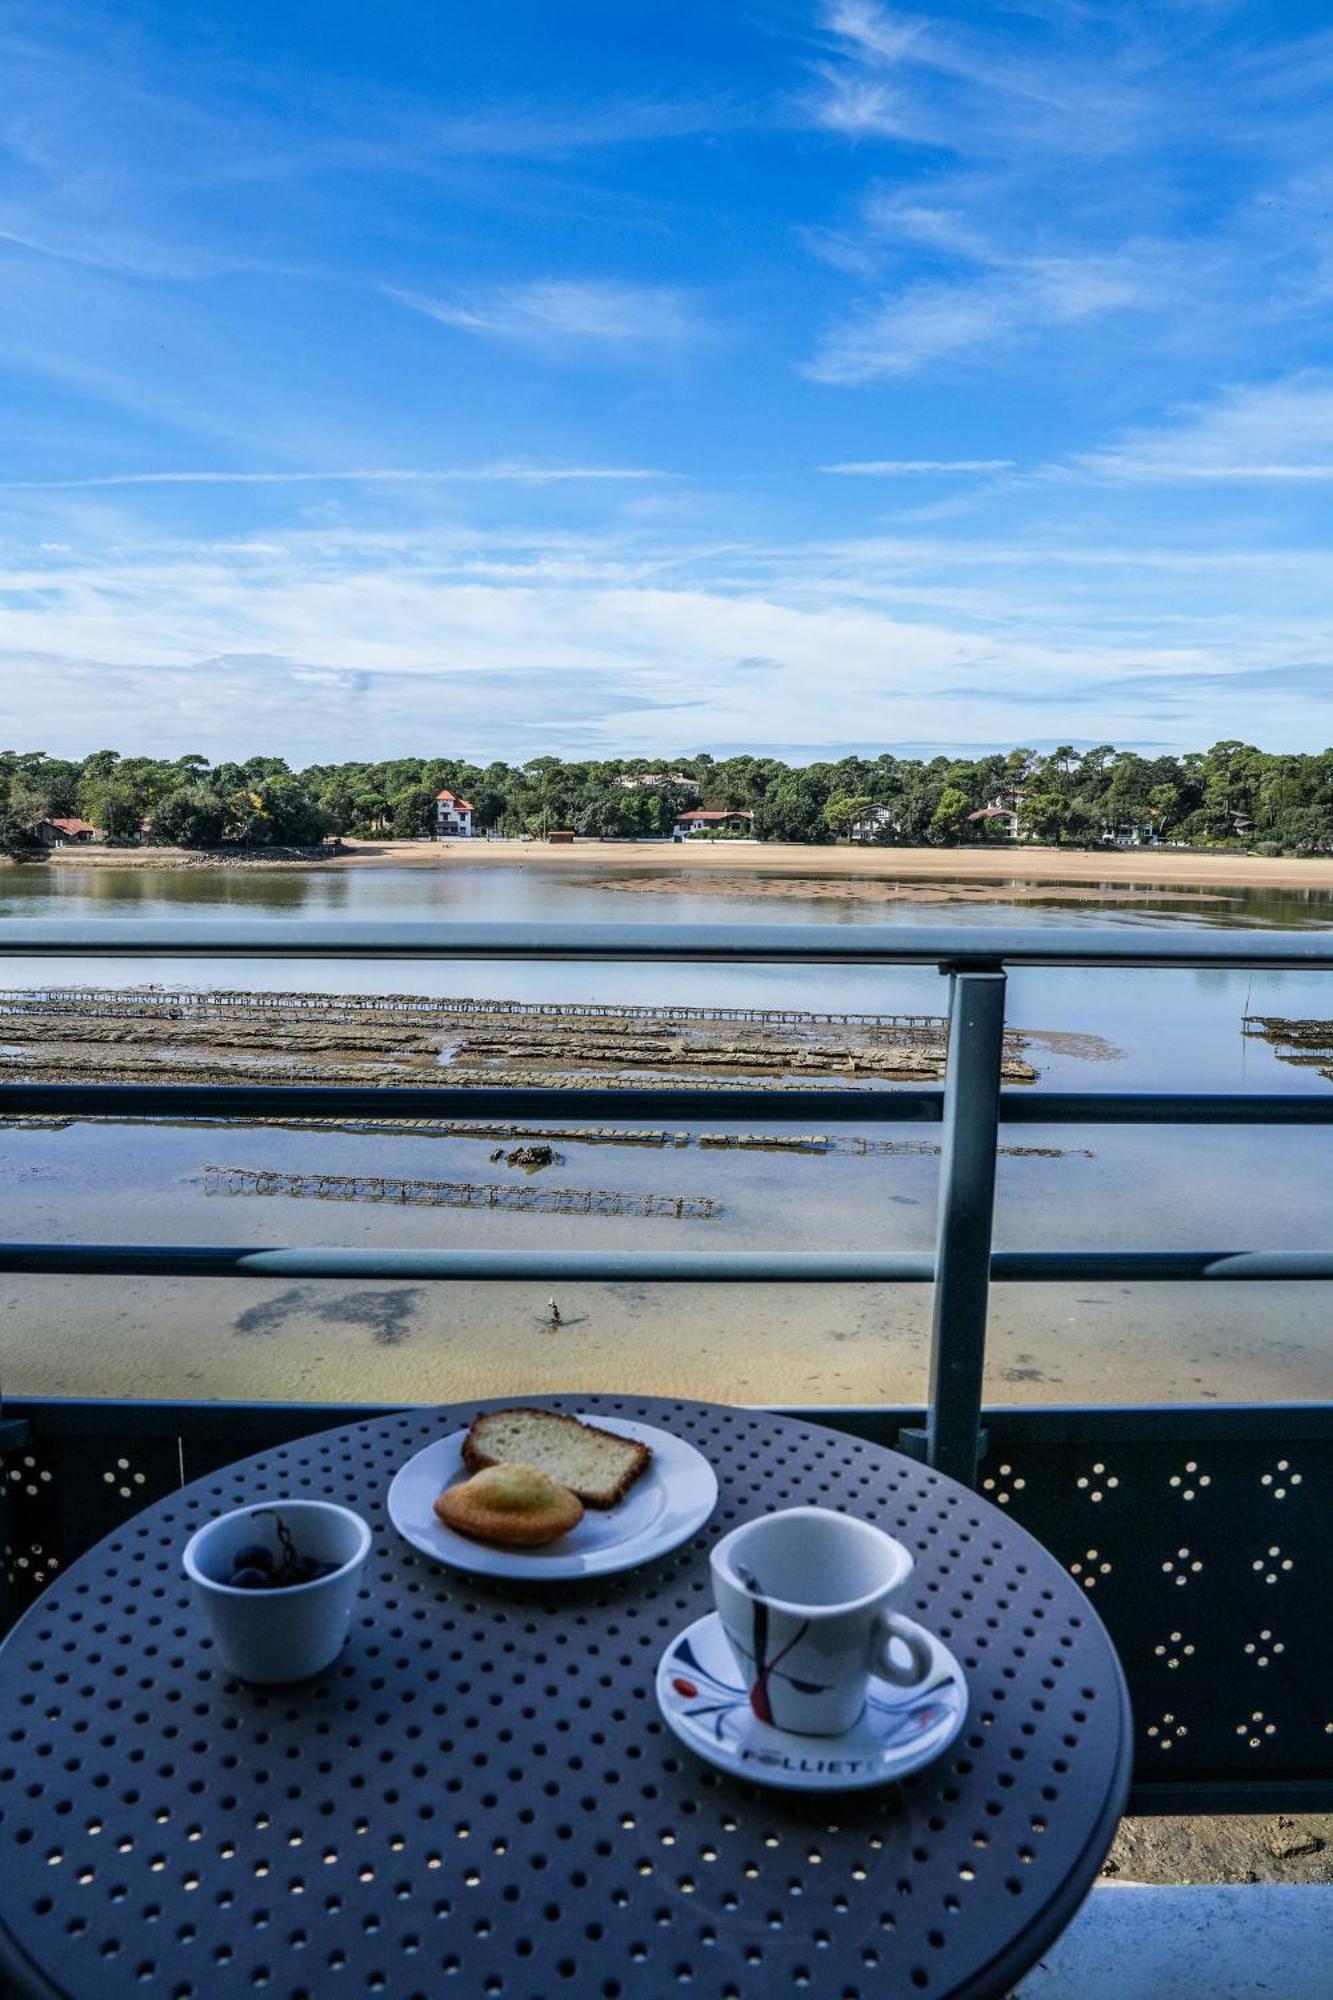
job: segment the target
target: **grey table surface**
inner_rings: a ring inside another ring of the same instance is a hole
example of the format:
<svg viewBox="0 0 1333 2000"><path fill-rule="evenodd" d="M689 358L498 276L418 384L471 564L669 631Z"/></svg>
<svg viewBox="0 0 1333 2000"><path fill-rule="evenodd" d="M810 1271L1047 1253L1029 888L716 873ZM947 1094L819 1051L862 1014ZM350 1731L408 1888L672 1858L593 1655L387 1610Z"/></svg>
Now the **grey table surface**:
<svg viewBox="0 0 1333 2000"><path fill-rule="evenodd" d="M0 1647L0 1967L19 1992L77 2000L257 1993L294 2000L363 1994L609 2000L692 1991L724 2000L1001 1995L1066 1925L1097 1873L1127 1796L1131 1748L1129 1705L1114 1648L1082 1591L1028 1534L977 1495L899 1454L813 1423L721 1406L610 1394L520 1399L659 1425L693 1441L719 1473L719 1506L706 1528L672 1554L621 1576L562 1586L485 1582L439 1568L398 1539L384 1512L390 1477L414 1451L470 1419L483 1403L413 1411L306 1438L235 1464L137 1515L54 1582ZM655 1706L654 1671L667 1640L711 1605L707 1552L716 1537L752 1514L811 1502L872 1519L911 1547L917 1562L904 1609L943 1636L967 1670L970 1714L952 1749L917 1775L873 1793L793 1795L746 1785L704 1764L672 1737ZM181 1572L181 1548L197 1524L234 1505L286 1496L334 1498L363 1512L375 1535L347 1651L325 1676L298 1689L249 1690L221 1670Z"/></svg>

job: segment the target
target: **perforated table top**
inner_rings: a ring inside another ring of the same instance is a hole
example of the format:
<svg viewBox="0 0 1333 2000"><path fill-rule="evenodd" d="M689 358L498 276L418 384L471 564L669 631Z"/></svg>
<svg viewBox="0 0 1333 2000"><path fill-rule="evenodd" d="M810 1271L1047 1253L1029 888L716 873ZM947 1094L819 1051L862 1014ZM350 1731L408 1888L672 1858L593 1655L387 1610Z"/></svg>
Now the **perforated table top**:
<svg viewBox="0 0 1333 2000"><path fill-rule="evenodd" d="M439 1568L401 1543L384 1515L390 1476L414 1452L485 1405L417 1411L299 1440L199 1481L135 1517L53 1583L0 1648L0 1964L22 1992L102 2000L133 1994L192 2000L254 1992L285 2000L380 1994L399 2000L492 1995L509 2000L616 2000L691 1991L723 2000L1001 1995L1067 1923L1103 1861L1128 1789L1130 1733L1123 1679L1110 1641L1083 1593L1024 1530L965 1488L896 1453L811 1423L704 1404L585 1395L531 1401L652 1422L688 1438L713 1462L722 1487L714 1520L688 1545L637 1572L571 1587L480 1583ZM669 1733L654 1703L654 1669L667 1640L710 1605L707 1551L715 1537L751 1514L811 1502L875 1520L911 1546L918 1563L904 1609L940 1633L966 1668L971 1708L961 1736L936 1764L883 1792L811 1796L754 1789L702 1764ZM283 1496L332 1497L363 1512L375 1536L347 1651L324 1677L297 1690L248 1690L220 1669L180 1569L183 1543L200 1522L235 1505Z"/></svg>

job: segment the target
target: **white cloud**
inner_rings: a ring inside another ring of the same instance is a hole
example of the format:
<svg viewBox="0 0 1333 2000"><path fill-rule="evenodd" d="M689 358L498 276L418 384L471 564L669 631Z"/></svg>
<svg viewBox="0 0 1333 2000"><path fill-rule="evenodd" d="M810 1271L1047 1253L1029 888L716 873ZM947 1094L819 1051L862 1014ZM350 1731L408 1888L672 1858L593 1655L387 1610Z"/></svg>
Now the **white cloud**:
<svg viewBox="0 0 1333 2000"><path fill-rule="evenodd" d="M1073 460L1079 471L1107 480L1143 482L1321 481L1333 478L1333 375L1308 373L1274 383L1233 389L1212 405L1197 407L1182 420L1135 432L1123 441Z"/></svg>
<svg viewBox="0 0 1333 2000"><path fill-rule="evenodd" d="M642 287L605 280L549 280L497 287L454 299L437 299L401 288L388 288L388 297L447 326L482 336L548 346L594 344L676 348L699 339L705 327L691 295L670 287Z"/></svg>
<svg viewBox="0 0 1333 2000"><path fill-rule="evenodd" d="M820 85L806 101L813 122L852 137L900 136L952 151L981 151L1003 160L1018 118L1029 149L1078 147L1088 156L1115 150L1144 125L1153 98L1141 59L1114 60L1087 33L1033 48L1030 36L987 33L979 22L972 27L917 16L867 0L831 0L822 13L831 55L814 66Z"/></svg>
<svg viewBox="0 0 1333 2000"><path fill-rule="evenodd" d="M1013 469L1015 461L1009 459L960 459L956 460L878 460L846 462L821 466L819 470L825 474L859 477L892 477L910 475L953 474L988 474Z"/></svg>
<svg viewBox="0 0 1333 2000"><path fill-rule="evenodd" d="M818 382L847 387L903 378L964 357L1008 363L1019 344L1042 347L1076 368L1093 336L1116 339L1115 315L1134 309L1136 347L1162 362L1165 380L1180 384L1192 359L1232 373L1260 340L1270 354L1278 337L1305 344L1333 289L1325 223L1330 183L1323 162L1327 113L1319 49L1289 41L1254 54L1243 44L1182 36L1165 9L1025 7L1000 19L983 8L953 19L919 17L873 0L828 0L807 118L886 160L892 181L867 186L855 216L806 229L803 241L826 263L871 286L830 325L804 372Z"/></svg>
<svg viewBox="0 0 1333 2000"><path fill-rule="evenodd" d="M814 380L836 386L856 386L910 375L941 359L994 350L1048 330L1135 307L1152 308L1157 295L1131 259L1048 257L1028 259L994 274L952 283L920 283L862 308L827 332L804 371Z"/></svg>
<svg viewBox="0 0 1333 2000"><path fill-rule="evenodd" d="M671 476L663 472L642 468L587 466L546 466L515 461L472 468L439 469L419 468L344 470L256 471L198 470L132 472L52 480L0 480L0 490L53 491L167 485L322 485L485 484L492 483L540 486L570 482L658 481Z"/></svg>
<svg viewBox="0 0 1333 2000"><path fill-rule="evenodd" d="M939 739L941 701L966 688L970 736L1028 741L1034 709L1096 716L1095 734L1121 740L1205 740L1225 729L1275 743L1318 736L1330 593L1324 552L1164 547L1157 540L1097 546L1055 528L967 542L913 535L836 543L714 545L625 523L581 536L466 527L296 527L247 541L152 538L122 517L82 515L65 548L0 550L0 739L45 740L55 750L81 749L89 713L125 715L136 747L229 754L272 745L293 759L344 754L349 738L384 755L447 736L477 755L521 756L539 747L667 753L687 741L822 743L833 711L842 735L870 743ZM1273 615L1272 588L1281 576L1282 616ZM309 703L312 673L329 698ZM769 663L761 676L738 669L757 658Z"/></svg>

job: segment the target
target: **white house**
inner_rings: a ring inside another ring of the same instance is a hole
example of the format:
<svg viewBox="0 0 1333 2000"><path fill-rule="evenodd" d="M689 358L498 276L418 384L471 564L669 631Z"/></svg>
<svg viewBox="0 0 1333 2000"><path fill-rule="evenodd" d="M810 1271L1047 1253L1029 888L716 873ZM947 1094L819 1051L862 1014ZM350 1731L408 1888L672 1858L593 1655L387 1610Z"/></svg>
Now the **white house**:
<svg viewBox="0 0 1333 2000"><path fill-rule="evenodd" d="M968 822L974 824L984 824L988 827L994 825L1006 838L1015 839L1019 837L1019 814L1011 807L994 802L967 815Z"/></svg>
<svg viewBox="0 0 1333 2000"><path fill-rule="evenodd" d="M435 809L435 837L441 839L473 836L473 808L470 803L447 790L443 790L437 794Z"/></svg>
<svg viewBox="0 0 1333 2000"><path fill-rule="evenodd" d="M1154 832L1151 821L1120 820L1103 822L1100 829L1100 838L1103 843L1123 848L1161 844Z"/></svg>
<svg viewBox="0 0 1333 2000"><path fill-rule="evenodd" d="M899 831L899 823L889 808L880 804L871 804L863 812L848 828L849 837L853 842L872 843Z"/></svg>
<svg viewBox="0 0 1333 2000"><path fill-rule="evenodd" d="M667 784L698 794L699 786L695 780L679 772L664 773L659 772L636 774L620 774L616 781L621 788L629 790L660 787Z"/></svg>

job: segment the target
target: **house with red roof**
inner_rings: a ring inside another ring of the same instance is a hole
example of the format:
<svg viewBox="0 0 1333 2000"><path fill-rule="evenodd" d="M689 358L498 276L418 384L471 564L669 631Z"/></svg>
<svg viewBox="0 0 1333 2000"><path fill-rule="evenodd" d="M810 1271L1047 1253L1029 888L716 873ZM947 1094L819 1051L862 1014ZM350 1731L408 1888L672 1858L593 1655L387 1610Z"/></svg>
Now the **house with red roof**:
<svg viewBox="0 0 1333 2000"><path fill-rule="evenodd" d="M469 802L446 789L437 794L435 805L435 837L440 839L453 838L471 838L474 832L473 819L474 808Z"/></svg>
<svg viewBox="0 0 1333 2000"><path fill-rule="evenodd" d="M75 816L54 816L36 821L33 831L42 845L53 848L73 844L90 844L101 838L100 830L90 822Z"/></svg>
<svg viewBox="0 0 1333 2000"><path fill-rule="evenodd" d="M674 839L683 839L693 835L725 834L733 836L747 836L753 833L754 814L750 811L708 808L692 809L680 815L673 824L672 833Z"/></svg>

